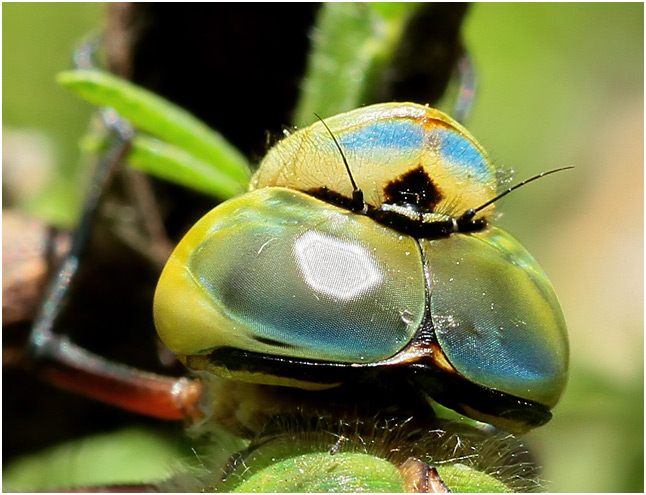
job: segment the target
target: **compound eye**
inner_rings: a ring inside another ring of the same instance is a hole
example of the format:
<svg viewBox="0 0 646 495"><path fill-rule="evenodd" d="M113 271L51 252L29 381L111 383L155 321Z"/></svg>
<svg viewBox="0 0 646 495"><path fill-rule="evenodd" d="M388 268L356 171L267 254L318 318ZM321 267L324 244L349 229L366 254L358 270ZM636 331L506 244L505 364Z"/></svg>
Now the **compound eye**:
<svg viewBox="0 0 646 495"><path fill-rule="evenodd" d="M344 363L372 363L394 355L411 341L422 320L425 302L425 288L420 251L413 238L401 235L367 218L332 206L299 192L280 188L263 188L249 193L219 206L200 221L178 245L162 274L155 297L155 320L160 337L169 348L180 356L204 355L216 349L225 347L289 358Z"/></svg>
<svg viewBox="0 0 646 495"><path fill-rule="evenodd" d="M423 250L432 275L431 304L432 319L438 341L450 362L459 373L475 384L538 403L551 408L556 404L566 385L568 366L568 343L564 318L550 282L533 257L510 235L496 228L490 228L485 231L466 235L454 235L438 241L422 241Z"/></svg>

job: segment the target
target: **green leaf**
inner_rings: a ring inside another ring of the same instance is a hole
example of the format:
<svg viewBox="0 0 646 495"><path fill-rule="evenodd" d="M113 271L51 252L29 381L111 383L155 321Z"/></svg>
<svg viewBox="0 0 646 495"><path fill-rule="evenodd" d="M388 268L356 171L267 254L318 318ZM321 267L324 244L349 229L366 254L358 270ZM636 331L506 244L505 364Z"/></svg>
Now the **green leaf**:
<svg viewBox="0 0 646 495"><path fill-rule="evenodd" d="M87 69L62 72L58 76L58 82L95 105L114 108L119 114L130 121L134 127L185 150L207 163L216 164L218 169L245 186L251 174L248 164L245 158L218 133L211 129L191 114L157 95L124 80L103 71Z"/></svg>
<svg viewBox="0 0 646 495"><path fill-rule="evenodd" d="M170 467L188 454L177 440L150 430L130 428L105 434L101 434L74 440L28 456L18 459L3 469L3 489L11 491L52 490L57 488L126 483L139 483L143 481L156 481L168 477Z"/></svg>
<svg viewBox="0 0 646 495"><path fill-rule="evenodd" d="M382 70L391 58L403 34L406 22L420 5L415 3L324 3L313 36L313 47L311 51L299 102L295 113L294 122L297 127L307 126L316 120L314 112L324 117L347 111L365 104L369 93L374 90Z"/></svg>
<svg viewBox="0 0 646 495"><path fill-rule="evenodd" d="M225 200L237 196L245 191L245 187L237 180L218 167L219 163L210 164L179 147L142 135L138 135L133 140L132 147L127 160L132 167L154 176L209 194L221 200Z"/></svg>

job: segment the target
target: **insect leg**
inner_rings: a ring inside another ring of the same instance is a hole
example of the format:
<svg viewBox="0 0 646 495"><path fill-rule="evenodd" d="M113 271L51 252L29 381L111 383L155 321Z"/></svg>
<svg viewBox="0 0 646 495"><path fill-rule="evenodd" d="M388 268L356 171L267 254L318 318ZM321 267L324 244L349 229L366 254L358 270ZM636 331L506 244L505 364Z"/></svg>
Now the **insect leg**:
<svg viewBox="0 0 646 495"><path fill-rule="evenodd" d="M203 390L199 382L184 378L168 377L145 372L104 359L74 344L65 336L54 331L67 293L79 266L80 259L86 249L102 193L122 160L129 150L132 131L126 123L118 118L114 112L104 111L104 118L114 133L113 142L109 150L100 160L85 201L82 218L72 240L70 249L47 288L41 308L32 326L26 354L30 359L30 364L37 375L57 385L95 399L139 413L169 419L180 419L200 416L197 405Z"/></svg>

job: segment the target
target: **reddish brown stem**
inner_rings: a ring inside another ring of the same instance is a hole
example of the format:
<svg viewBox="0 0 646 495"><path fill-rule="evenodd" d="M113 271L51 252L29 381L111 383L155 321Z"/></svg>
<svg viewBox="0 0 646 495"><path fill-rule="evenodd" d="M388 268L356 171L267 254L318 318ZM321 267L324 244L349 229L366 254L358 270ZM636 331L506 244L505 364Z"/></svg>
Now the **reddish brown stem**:
<svg viewBox="0 0 646 495"><path fill-rule="evenodd" d="M145 415L165 419L197 419L203 416L198 406L203 393L203 387L199 381L183 377L179 378L160 375L140 370L104 359L74 344L64 337L53 335L45 345L40 346L35 372L45 380L63 388L103 402Z"/></svg>

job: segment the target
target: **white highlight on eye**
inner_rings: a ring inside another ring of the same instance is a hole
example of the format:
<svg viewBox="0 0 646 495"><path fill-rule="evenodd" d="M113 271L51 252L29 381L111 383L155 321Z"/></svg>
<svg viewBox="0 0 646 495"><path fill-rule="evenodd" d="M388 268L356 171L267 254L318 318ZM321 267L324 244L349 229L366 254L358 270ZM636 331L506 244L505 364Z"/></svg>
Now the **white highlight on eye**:
<svg viewBox="0 0 646 495"><path fill-rule="evenodd" d="M432 320L435 326L435 331L439 334L449 332L455 329L460 327L460 323L451 315L440 315L432 314Z"/></svg>
<svg viewBox="0 0 646 495"><path fill-rule="evenodd" d="M267 241L261 246L257 252L258 255L260 255L265 247L273 241L274 240L273 238Z"/></svg>
<svg viewBox="0 0 646 495"><path fill-rule="evenodd" d="M293 249L301 275L307 284L316 292L340 299L350 299L363 294L380 283L382 279L381 271L371 256L368 250L363 247L310 229L295 240Z"/></svg>
<svg viewBox="0 0 646 495"><path fill-rule="evenodd" d="M407 325L408 325L412 324L413 320L413 313L408 310L404 310L399 312L400 317L403 322Z"/></svg>

